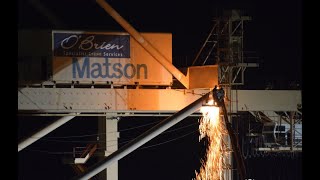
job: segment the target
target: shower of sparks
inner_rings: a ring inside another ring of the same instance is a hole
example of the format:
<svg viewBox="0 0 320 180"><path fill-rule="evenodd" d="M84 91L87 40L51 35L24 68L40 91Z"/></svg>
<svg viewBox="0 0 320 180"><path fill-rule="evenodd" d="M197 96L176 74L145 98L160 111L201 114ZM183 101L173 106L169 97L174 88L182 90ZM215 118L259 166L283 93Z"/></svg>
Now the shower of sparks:
<svg viewBox="0 0 320 180"><path fill-rule="evenodd" d="M219 107L211 106L204 106L199 110L204 116L200 119L199 132L200 132L199 141L205 137L207 137L208 141L208 147L207 145L206 155L205 159L202 159L201 162L202 165L200 169L200 173L196 172L196 176L195 180L222 180L224 161L224 155L223 150L224 146L223 141L223 136L225 133L224 123L220 120L219 115ZM213 106L213 102L208 102L212 104Z"/></svg>

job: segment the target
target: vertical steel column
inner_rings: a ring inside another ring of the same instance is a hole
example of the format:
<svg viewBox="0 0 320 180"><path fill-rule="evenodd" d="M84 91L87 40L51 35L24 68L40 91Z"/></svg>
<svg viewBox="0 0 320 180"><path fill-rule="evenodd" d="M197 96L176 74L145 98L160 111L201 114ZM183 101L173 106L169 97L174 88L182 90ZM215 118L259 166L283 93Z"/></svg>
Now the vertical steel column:
<svg viewBox="0 0 320 180"><path fill-rule="evenodd" d="M118 127L118 119L114 117L110 118L107 117L106 122L106 148L105 155L106 157L110 155L114 152L118 150L118 140L119 136ZM115 162L106 169L106 174L107 180L118 180L118 162Z"/></svg>
<svg viewBox="0 0 320 180"><path fill-rule="evenodd" d="M171 116L165 119L155 126L139 136L113 153L107 157L103 160L99 162L92 167L86 172L80 176L75 178L78 179L83 180L87 180L94 176L105 169L113 163L119 160L138 148L149 141L163 132L176 124L196 111L204 104L209 97L210 92L200 98L184 108Z"/></svg>
<svg viewBox="0 0 320 180"><path fill-rule="evenodd" d="M118 140L119 136L118 127L118 123L119 119L115 116L117 116L116 112L111 114L105 117L98 117L98 125L99 141L100 141L104 142L100 145L105 148L105 155L102 157L98 160L102 160L114 152L118 149ZM118 162L115 162L115 163L111 165L105 170L101 171L101 173L99 173L98 179L111 180L118 180Z"/></svg>
<svg viewBox="0 0 320 180"><path fill-rule="evenodd" d="M38 132L34 134L30 137L26 139L18 144L18 152L22 150L33 143L49 133L62 125L66 123L70 120L74 118L76 116L69 115L71 116L66 116L54 122Z"/></svg>
<svg viewBox="0 0 320 180"><path fill-rule="evenodd" d="M291 140L290 138L291 142L291 152L295 151L294 150L293 147L294 149L294 118L293 117L294 113L292 110L290 113L290 132Z"/></svg>

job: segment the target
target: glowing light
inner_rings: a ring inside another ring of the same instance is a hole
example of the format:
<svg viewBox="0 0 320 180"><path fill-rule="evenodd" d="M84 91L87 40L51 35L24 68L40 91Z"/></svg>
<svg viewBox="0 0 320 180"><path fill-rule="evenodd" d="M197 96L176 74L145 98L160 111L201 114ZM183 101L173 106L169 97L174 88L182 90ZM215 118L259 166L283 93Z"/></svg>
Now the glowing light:
<svg viewBox="0 0 320 180"><path fill-rule="evenodd" d="M219 108L214 106L203 106L205 107L201 107L200 111L204 116L200 119L199 132L200 130L199 142L202 138L207 137L208 139L208 146L206 152L206 158L201 160L202 165L200 169L200 173L196 172L196 176L195 180L222 180L223 164L223 135L225 131L224 125L221 121L219 117ZM211 103L213 105L213 100Z"/></svg>

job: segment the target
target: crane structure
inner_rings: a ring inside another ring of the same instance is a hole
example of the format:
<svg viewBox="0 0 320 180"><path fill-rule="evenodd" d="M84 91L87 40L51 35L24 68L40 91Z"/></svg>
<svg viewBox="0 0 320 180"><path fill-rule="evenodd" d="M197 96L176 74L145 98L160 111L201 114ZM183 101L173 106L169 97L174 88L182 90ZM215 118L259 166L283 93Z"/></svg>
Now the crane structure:
<svg viewBox="0 0 320 180"><path fill-rule="evenodd" d="M238 145L237 134L232 126L232 119L239 116L239 113L247 112L263 125L264 129L256 131L249 127L246 136L252 138L262 138L264 143L255 147L254 151L273 152L294 152L302 150L302 117L301 90L241 90L233 89L233 85L243 85L246 67L258 67L257 63L247 63L243 55L243 46L244 24L250 17L244 16L238 11L234 10L220 18L215 19L213 27L191 66L183 73L172 64L172 35L168 33L139 33L108 4L103 0L97 0L98 4L124 28L127 32L98 32L76 31L19 31L19 59L29 59L19 61L18 113L19 117L27 116L38 117L56 116L61 118L22 141L18 145L18 152L22 151L37 140L64 124L79 117L93 116L99 119L99 133L105 133L105 158L99 163L87 169L82 165L94 154L97 146L89 144L81 156L72 161L79 173L79 179L89 179L100 173L101 179L118 180L118 166L117 161L162 132L188 116L201 116L199 108L211 92L215 84L224 87L226 93L221 105L230 137L225 137L233 149L237 162L237 166L230 160L231 165L238 168L241 179L250 178L245 176L242 153ZM118 123L119 117L129 117L153 116L168 117L153 128L118 150L118 143L119 133L109 133L118 131ZM224 178L230 180L235 178L231 168L224 171ZM38 37L31 40L42 42L40 48L34 47L37 43L29 44L31 37ZM179 87L175 85L174 79L178 81L184 87Z"/></svg>

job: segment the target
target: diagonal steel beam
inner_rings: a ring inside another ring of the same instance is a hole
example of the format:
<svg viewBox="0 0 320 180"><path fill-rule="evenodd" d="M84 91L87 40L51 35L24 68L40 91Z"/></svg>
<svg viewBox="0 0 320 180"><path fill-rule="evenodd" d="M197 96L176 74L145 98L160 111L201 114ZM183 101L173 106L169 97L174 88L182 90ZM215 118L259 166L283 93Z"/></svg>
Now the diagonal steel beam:
<svg viewBox="0 0 320 180"><path fill-rule="evenodd" d="M104 0L96 0L97 3L111 16L132 36L147 52L157 60L160 64L188 89L189 87L189 80L188 76L186 76L167 60L153 45L149 42L136 30L123 18Z"/></svg>
<svg viewBox="0 0 320 180"><path fill-rule="evenodd" d="M66 123L75 117L76 116L69 115L71 116L67 116L63 117L49 125L31 136L27 138L18 144L18 152L22 150L33 143L46 135L62 125Z"/></svg>
<svg viewBox="0 0 320 180"><path fill-rule="evenodd" d="M191 114L198 110L208 99L211 92L209 92L184 108L173 115L165 119L147 131L128 143L104 159L93 166L86 172L78 177L76 177L73 179L87 180L99 173L105 169L113 163L119 160L135 150L163 132L176 124L187 117Z"/></svg>

